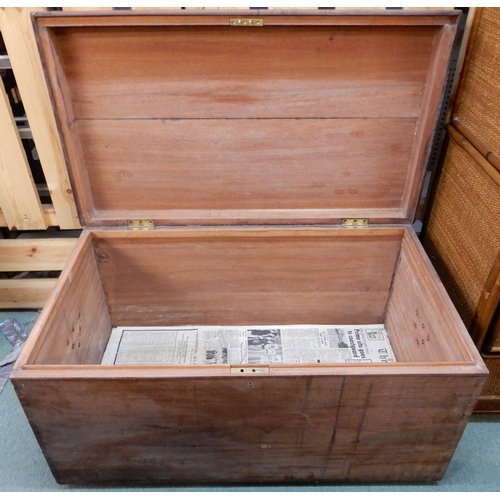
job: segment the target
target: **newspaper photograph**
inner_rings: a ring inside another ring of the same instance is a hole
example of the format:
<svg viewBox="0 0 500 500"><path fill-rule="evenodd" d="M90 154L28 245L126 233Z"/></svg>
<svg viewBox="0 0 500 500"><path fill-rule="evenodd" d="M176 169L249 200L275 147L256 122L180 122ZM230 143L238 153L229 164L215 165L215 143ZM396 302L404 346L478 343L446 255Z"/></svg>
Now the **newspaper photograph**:
<svg viewBox="0 0 500 500"><path fill-rule="evenodd" d="M324 363L353 363L396 362L389 340L388 335L382 323L374 325L313 325L243 326L123 327L113 328L102 362L103 365L119 365L242 364L295 363L299 364Z"/></svg>

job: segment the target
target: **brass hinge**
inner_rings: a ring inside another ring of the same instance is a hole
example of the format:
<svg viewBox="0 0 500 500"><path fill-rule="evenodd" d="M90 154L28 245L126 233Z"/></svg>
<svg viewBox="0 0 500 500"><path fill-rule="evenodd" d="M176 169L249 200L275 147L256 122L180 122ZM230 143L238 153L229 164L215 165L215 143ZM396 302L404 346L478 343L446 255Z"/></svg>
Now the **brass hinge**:
<svg viewBox="0 0 500 500"><path fill-rule="evenodd" d="M369 223L369 219L365 218L347 218L341 220L342 227L355 228L357 228L368 227Z"/></svg>
<svg viewBox="0 0 500 500"><path fill-rule="evenodd" d="M239 18L235 19L230 19L230 26L263 26L263 19L246 19Z"/></svg>
<svg viewBox="0 0 500 500"><path fill-rule="evenodd" d="M128 229L135 230L147 230L154 229L154 224L153 220L129 220L128 223Z"/></svg>

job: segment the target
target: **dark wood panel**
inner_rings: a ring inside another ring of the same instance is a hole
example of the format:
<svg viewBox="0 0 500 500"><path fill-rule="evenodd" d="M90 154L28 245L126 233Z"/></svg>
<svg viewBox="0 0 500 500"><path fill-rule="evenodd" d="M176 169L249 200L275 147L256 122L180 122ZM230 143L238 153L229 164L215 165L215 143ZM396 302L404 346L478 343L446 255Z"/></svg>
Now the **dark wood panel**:
<svg viewBox="0 0 500 500"><path fill-rule="evenodd" d="M311 377L235 376L222 378L86 379L30 380L14 381L18 395L36 431L37 436L57 480L64 483L93 483L132 482L136 484L151 484L155 482L190 483L367 481L433 481L441 478L459 440L483 381L479 377L413 376Z"/></svg>

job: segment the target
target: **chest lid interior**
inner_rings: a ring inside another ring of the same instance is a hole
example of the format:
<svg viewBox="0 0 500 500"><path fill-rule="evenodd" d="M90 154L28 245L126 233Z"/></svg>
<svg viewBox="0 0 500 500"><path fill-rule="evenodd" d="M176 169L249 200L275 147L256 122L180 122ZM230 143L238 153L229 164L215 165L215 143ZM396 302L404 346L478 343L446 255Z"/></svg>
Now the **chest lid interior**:
<svg viewBox="0 0 500 500"><path fill-rule="evenodd" d="M34 17L37 35L82 222L86 226L125 225L132 219L153 219L157 225L184 224L230 224L337 223L344 218L369 218L371 223L409 223L413 219L435 129L459 13L389 11L377 14L340 14L333 11L288 12L251 10L235 12L219 11L180 11L175 13L141 14L135 11L93 14L39 13Z"/></svg>

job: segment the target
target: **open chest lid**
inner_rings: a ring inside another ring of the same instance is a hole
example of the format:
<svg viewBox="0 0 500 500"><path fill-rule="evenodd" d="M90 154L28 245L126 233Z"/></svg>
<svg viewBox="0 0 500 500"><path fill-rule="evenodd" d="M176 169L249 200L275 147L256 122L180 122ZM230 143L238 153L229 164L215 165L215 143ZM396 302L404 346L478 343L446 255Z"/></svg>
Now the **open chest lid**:
<svg viewBox="0 0 500 500"><path fill-rule="evenodd" d="M150 219L157 225L188 224L336 224L345 218L367 218L372 223L411 223L415 212L441 104L459 12L386 11L357 14L332 11L184 11L160 13L117 12L87 13L35 13L36 33L83 226L125 226L129 220Z"/></svg>

